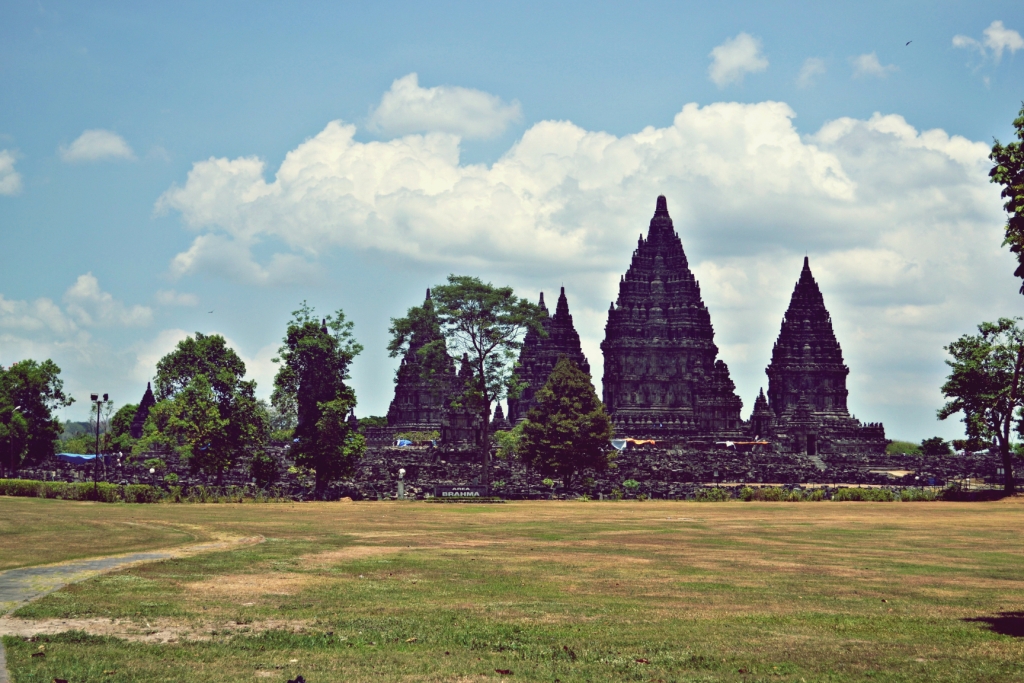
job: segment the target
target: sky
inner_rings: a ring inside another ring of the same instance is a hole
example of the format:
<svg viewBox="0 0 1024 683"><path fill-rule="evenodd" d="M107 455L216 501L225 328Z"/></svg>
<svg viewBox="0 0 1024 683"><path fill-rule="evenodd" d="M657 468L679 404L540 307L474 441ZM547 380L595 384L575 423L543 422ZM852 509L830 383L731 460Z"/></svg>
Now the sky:
<svg viewBox="0 0 1024 683"><path fill-rule="evenodd" d="M158 360L189 333L222 334L243 358L263 397L272 389L275 355L288 320L303 299L324 313L343 309L365 349L351 368L360 416L386 414L397 361L387 355L388 325L451 273L475 275L533 299L564 286L599 392L605 315L660 193L665 195L748 417L805 254L823 291L848 367L849 408L862 421L883 421L890 439L955 438L964 433L957 419L938 422L946 345L986 320L1024 314L1013 257L1000 247L1005 218L987 157L993 138L1009 142L1024 92L1024 6L1020 2L422 3L58 3L6 0L0 10L0 362L53 358L75 402L60 417L85 419L89 392L109 393L117 405L138 402Z"/></svg>

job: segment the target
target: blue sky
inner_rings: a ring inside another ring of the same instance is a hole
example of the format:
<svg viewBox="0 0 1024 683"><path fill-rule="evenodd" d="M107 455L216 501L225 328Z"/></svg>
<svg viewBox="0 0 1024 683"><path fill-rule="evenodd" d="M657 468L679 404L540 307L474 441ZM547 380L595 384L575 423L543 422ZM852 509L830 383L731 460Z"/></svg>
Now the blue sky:
<svg viewBox="0 0 1024 683"><path fill-rule="evenodd" d="M459 4L59 3L10 1L0 7L0 361L43 355L56 359L74 396L107 390L120 402L137 401L155 360L187 332L221 332L237 347L265 392L274 373L270 360L290 311L304 298L322 310L344 308L366 350L352 370L362 414L383 414L390 399L393 363L384 350L388 320L420 300L424 289L454 270L513 285L526 297L565 284L599 388L604 312L660 192L665 194L712 315L719 345L749 412L804 253L809 253L850 367L850 405L861 419L885 422L892 438L958 435L959 423L934 421L944 369L942 346L985 319L1022 312L1011 258L999 249L1002 218L997 189L986 184L984 150L994 135L1005 140L1024 94L1024 8L1018 3L698 3L501 3ZM65 412L72 419L85 414L81 401Z"/></svg>

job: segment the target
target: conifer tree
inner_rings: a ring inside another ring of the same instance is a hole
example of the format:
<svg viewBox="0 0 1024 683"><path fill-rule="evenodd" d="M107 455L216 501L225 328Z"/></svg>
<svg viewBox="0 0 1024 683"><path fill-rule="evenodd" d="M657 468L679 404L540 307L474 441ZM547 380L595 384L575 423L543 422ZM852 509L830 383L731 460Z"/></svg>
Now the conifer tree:
<svg viewBox="0 0 1024 683"><path fill-rule="evenodd" d="M565 488L569 489L574 476L584 469L604 470L609 463L611 451L609 441L614 433L611 422L588 376L566 357L562 356L558 360L545 385L536 395L536 402L529 412L523 426L523 437L519 449L525 463L542 474L561 477Z"/></svg>

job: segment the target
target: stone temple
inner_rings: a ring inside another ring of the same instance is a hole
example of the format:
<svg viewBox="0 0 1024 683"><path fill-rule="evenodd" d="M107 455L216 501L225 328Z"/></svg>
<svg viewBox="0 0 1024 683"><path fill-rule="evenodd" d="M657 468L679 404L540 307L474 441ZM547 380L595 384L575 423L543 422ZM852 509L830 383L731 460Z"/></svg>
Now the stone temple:
<svg viewBox="0 0 1024 683"><path fill-rule="evenodd" d="M565 355L585 373L590 375L590 366L582 350L579 335L575 329L569 309L564 287L562 286L554 316L547 316L543 323L547 338L530 329L525 336L519 358L519 366L516 371L519 380L526 385L518 398L508 398L508 420L512 424L522 421L535 402L535 395L545 384L560 356ZM547 315L543 293L541 293L539 305Z"/></svg>
<svg viewBox="0 0 1024 683"><path fill-rule="evenodd" d="M741 435L741 403L725 363L719 359L709 312L702 301L698 283L689 268L681 241L674 229L664 196L659 197L646 239L641 235L629 269L620 281L618 299L609 308L605 339L601 346L604 354L604 402L619 435L712 436Z"/></svg>
<svg viewBox="0 0 1024 683"><path fill-rule="evenodd" d="M397 433L409 431L429 431L440 430L443 414L446 408L446 400L456 378L453 362L440 377L426 378L422 370L423 364L419 351L427 344L441 339L441 332L434 311L429 288L423 306L426 317L412 333L407 352L402 359L395 378L395 395L387 413L388 426Z"/></svg>
<svg viewBox="0 0 1024 683"><path fill-rule="evenodd" d="M602 349L604 356L603 398L618 437L643 438L690 448L718 448L722 442L741 443L778 452L810 455L837 453L883 453L886 443L883 425L859 423L848 411L846 379L849 374L822 295L805 259L767 369L768 390L757 395L749 420L741 419L742 404L725 362L719 358L711 319L669 213L665 196L660 196L645 239L642 234L627 272L621 277L617 300L610 306ZM441 336L428 290L423 309L429 314L415 334L397 372L395 396L388 413L389 432L439 430L443 445L480 445L482 430L479 417L468 407L454 404L452 398L473 373L465 357L456 373L454 360L442 375L430 381L422 377L419 349ZM516 373L525 387L519 396L509 399L507 418L498 405L491 429L503 429L524 420L561 354L566 355L585 372L590 373L563 287L553 314L542 322L547 337L531 331L525 336ZM542 293L539 306L547 313Z"/></svg>
<svg viewBox="0 0 1024 683"><path fill-rule="evenodd" d="M768 436L785 451L811 454L837 452L883 452L886 444L883 425L877 423L864 425L850 415L848 409L846 379L849 374L822 295L805 256L801 273L794 290L766 371L769 381L767 402L762 391L751 418L751 429L759 436Z"/></svg>

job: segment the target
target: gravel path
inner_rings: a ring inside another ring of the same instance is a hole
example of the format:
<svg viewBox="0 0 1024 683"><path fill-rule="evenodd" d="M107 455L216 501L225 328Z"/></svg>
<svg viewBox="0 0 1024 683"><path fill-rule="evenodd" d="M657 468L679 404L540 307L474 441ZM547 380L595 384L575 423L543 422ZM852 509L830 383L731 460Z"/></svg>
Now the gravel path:
<svg viewBox="0 0 1024 683"><path fill-rule="evenodd" d="M0 573L0 616L12 611L25 604L70 584L85 580L106 572L117 570L131 565L218 550L222 550L241 545L262 541L262 538L235 538L162 551L145 552L76 561L53 565L12 569ZM2 640L0 640L0 683L10 683Z"/></svg>

